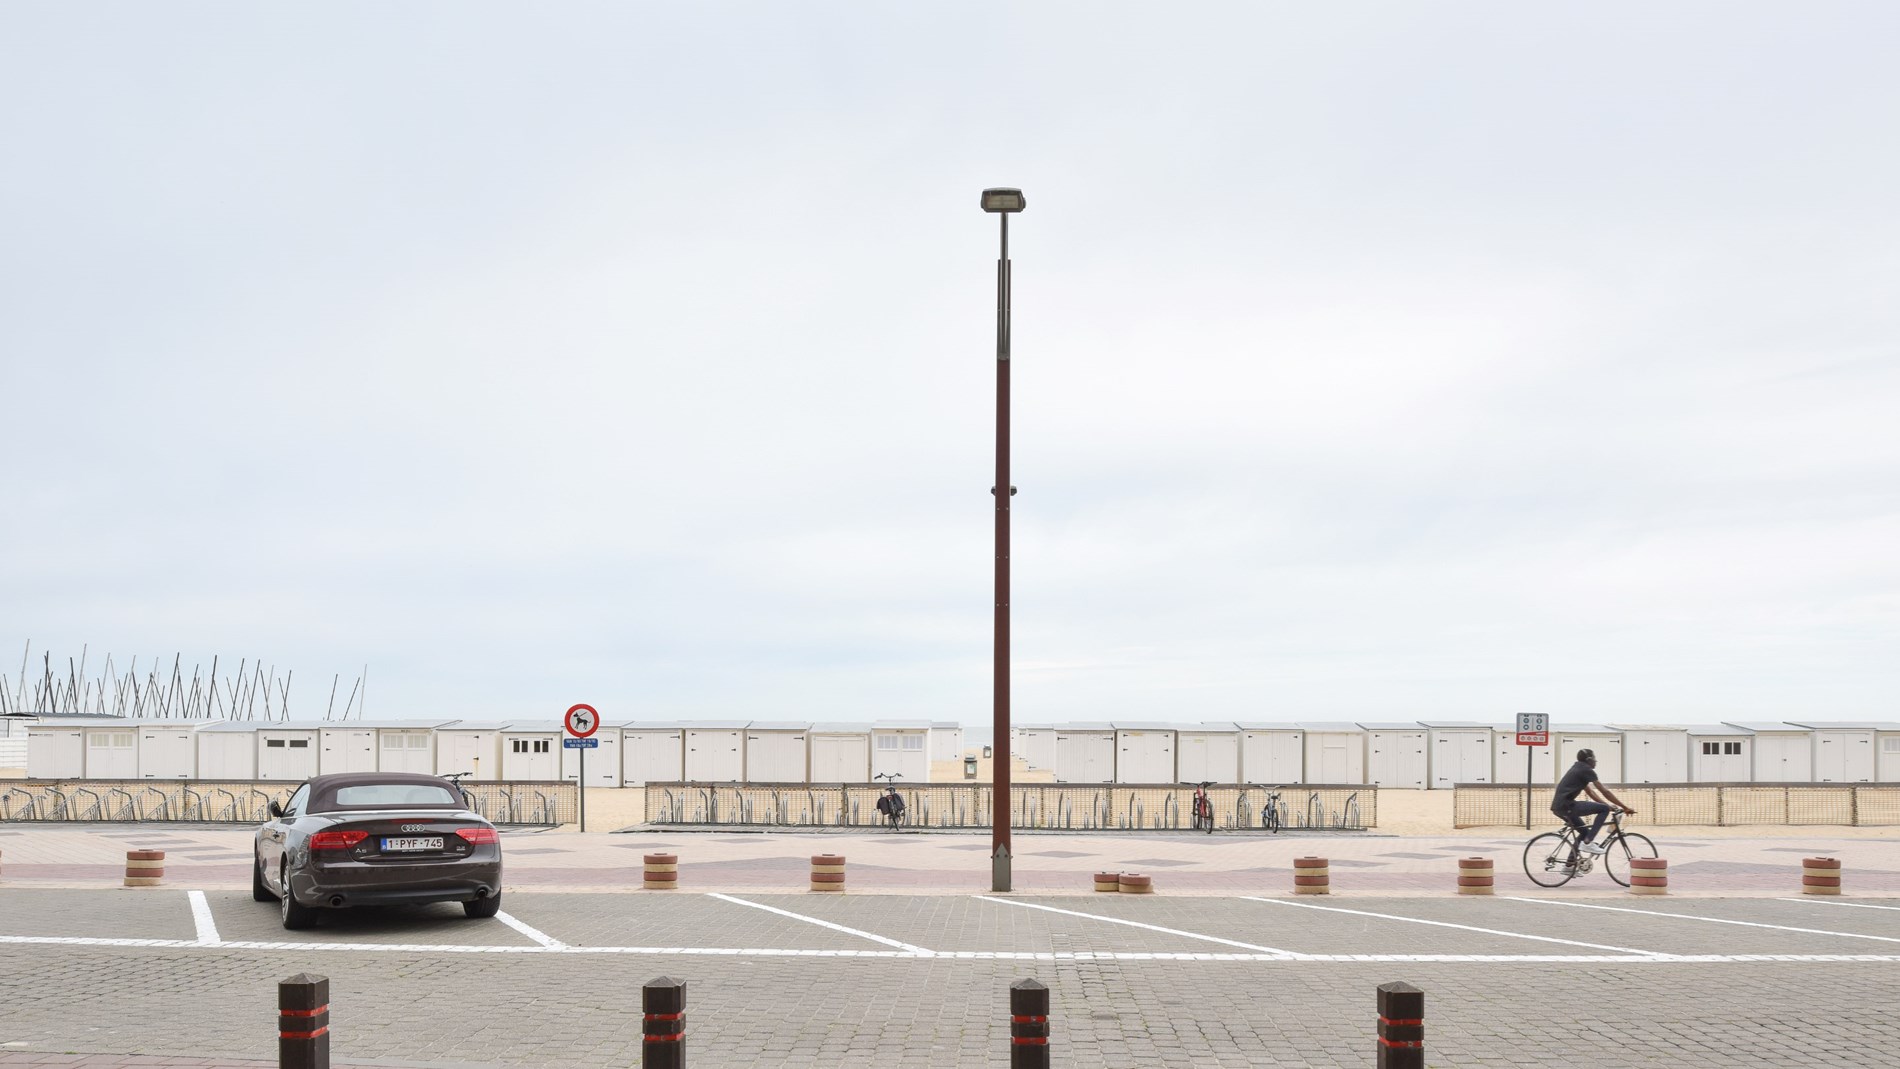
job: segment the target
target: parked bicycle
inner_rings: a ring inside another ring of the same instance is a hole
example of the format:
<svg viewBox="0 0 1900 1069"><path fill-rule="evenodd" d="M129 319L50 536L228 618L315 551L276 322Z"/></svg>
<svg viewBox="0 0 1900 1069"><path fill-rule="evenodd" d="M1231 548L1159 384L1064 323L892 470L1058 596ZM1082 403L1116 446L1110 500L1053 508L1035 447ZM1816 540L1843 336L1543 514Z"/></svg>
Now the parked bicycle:
<svg viewBox="0 0 1900 1069"><path fill-rule="evenodd" d="M1281 800L1281 786L1267 787L1266 802L1261 811L1262 827L1275 834L1285 826L1284 806Z"/></svg>
<svg viewBox="0 0 1900 1069"><path fill-rule="evenodd" d="M1547 832L1529 839L1524 854L1524 870L1532 882L1544 887L1558 887L1590 871L1600 859L1604 869L1616 883L1626 887L1630 885L1630 860L1658 857L1654 843L1643 834L1625 831L1621 825L1622 809L1614 808L1609 817L1609 825L1604 831L1601 839L1606 851L1597 857L1579 850L1580 830L1569 826L1558 832Z"/></svg>
<svg viewBox="0 0 1900 1069"><path fill-rule="evenodd" d="M906 802L895 786L895 781L900 775L896 773L877 774L874 778L887 780L886 792L877 800L877 810L883 815L889 826L893 831L897 830L903 821L906 808Z"/></svg>
<svg viewBox="0 0 1900 1069"><path fill-rule="evenodd" d="M1210 798L1206 790L1215 781L1204 781L1195 786L1191 809L1192 828L1210 833L1214 830L1214 816Z"/></svg>

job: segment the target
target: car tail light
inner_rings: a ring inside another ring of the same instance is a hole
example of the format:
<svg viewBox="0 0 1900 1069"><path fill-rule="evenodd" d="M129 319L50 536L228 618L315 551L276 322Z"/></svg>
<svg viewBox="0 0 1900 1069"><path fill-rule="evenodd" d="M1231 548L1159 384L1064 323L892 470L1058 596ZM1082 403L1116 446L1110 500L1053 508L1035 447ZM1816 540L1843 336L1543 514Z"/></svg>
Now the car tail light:
<svg viewBox="0 0 1900 1069"><path fill-rule="evenodd" d="M460 828L454 833L472 845L494 844L498 842L499 837L496 829L485 827L476 827L472 828Z"/></svg>
<svg viewBox="0 0 1900 1069"><path fill-rule="evenodd" d="M346 830L344 831L328 831L318 832L312 835L309 843L311 850L349 849L364 841L369 836L365 830Z"/></svg>

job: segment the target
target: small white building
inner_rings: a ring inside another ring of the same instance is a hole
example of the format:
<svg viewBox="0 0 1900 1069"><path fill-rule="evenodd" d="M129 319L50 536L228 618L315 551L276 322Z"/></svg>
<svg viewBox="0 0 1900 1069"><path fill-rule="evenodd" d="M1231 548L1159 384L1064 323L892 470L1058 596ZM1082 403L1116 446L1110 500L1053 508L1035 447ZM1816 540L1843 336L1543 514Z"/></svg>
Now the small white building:
<svg viewBox="0 0 1900 1069"><path fill-rule="evenodd" d="M1560 729L1553 723L1553 734L1558 747L1556 773L1560 776L1574 764L1578 751L1585 749L1592 749L1597 759L1595 770L1601 782L1608 784L1625 783L1623 767L1623 743L1621 731L1602 725L1566 725Z"/></svg>
<svg viewBox="0 0 1900 1069"><path fill-rule="evenodd" d="M1493 778L1497 784L1512 785L1525 783L1528 775L1532 784L1554 784L1556 779L1554 745L1550 743L1540 746L1521 746L1517 744L1514 725L1493 728ZM1552 731L1553 744L1558 734Z"/></svg>
<svg viewBox="0 0 1900 1069"><path fill-rule="evenodd" d="M930 727L930 761L935 762L952 762L961 760L963 756L963 727L957 722L933 722Z"/></svg>
<svg viewBox="0 0 1900 1069"><path fill-rule="evenodd" d="M1181 782L1227 784L1240 783L1240 730L1235 722L1204 722L1198 725L1179 727L1176 737L1176 773Z"/></svg>
<svg viewBox="0 0 1900 1069"><path fill-rule="evenodd" d="M494 781L502 775L500 732L509 725L502 721L457 721L438 728L433 732L434 744L435 775L466 774L469 782Z"/></svg>
<svg viewBox="0 0 1900 1069"><path fill-rule="evenodd" d="M868 727L847 723L821 723L813 725L809 738L810 758L809 778L813 784L861 784L871 782L871 736Z"/></svg>
<svg viewBox="0 0 1900 1069"><path fill-rule="evenodd" d="M1748 731L1728 725L1704 725L1685 728L1690 744L1690 766L1691 782L1747 782L1751 779L1753 762L1753 735Z"/></svg>
<svg viewBox="0 0 1900 1069"><path fill-rule="evenodd" d="M1012 754L1022 758L1030 770L1053 770L1055 766L1055 739L1057 731L1053 724L1034 724L1012 729Z"/></svg>
<svg viewBox="0 0 1900 1069"><path fill-rule="evenodd" d="M196 750L196 776L202 780L257 780L258 739L259 722L239 721L210 723L198 730L193 737Z"/></svg>
<svg viewBox="0 0 1900 1069"><path fill-rule="evenodd" d="M1240 783L1276 785L1298 784L1306 781L1306 765L1305 732L1295 724L1267 722L1239 722Z"/></svg>
<svg viewBox="0 0 1900 1069"><path fill-rule="evenodd" d="M684 730L685 757L684 762L685 781L701 783L740 782L745 781L745 733L750 721L717 721L689 723Z"/></svg>
<svg viewBox="0 0 1900 1069"><path fill-rule="evenodd" d="M1875 723L1874 727L1876 738L1877 758L1876 771L1877 781L1883 783L1900 783L1900 723Z"/></svg>
<svg viewBox="0 0 1900 1069"><path fill-rule="evenodd" d="M1055 732L1055 754L1054 767L1055 781L1059 783L1111 783L1115 781L1115 730L1110 723L1073 723L1059 726Z"/></svg>
<svg viewBox="0 0 1900 1069"><path fill-rule="evenodd" d="M436 765L436 732L454 722L446 719L374 722L366 726L375 732L376 758L375 771L434 774Z"/></svg>
<svg viewBox="0 0 1900 1069"><path fill-rule="evenodd" d="M376 746L378 733L375 726L365 722L344 721L322 725L319 729L319 775L377 771L379 757Z"/></svg>
<svg viewBox="0 0 1900 1069"><path fill-rule="evenodd" d="M0 715L0 769L19 769L24 771L27 765L27 726L38 717L19 714Z"/></svg>
<svg viewBox="0 0 1900 1069"><path fill-rule="evenodd" d="M85 777L86 745L85 731L78 724L56 718L43 718L28 725L27 735L28 749L26 766L28 777L35 779L76 779Z"/></svg>
<svg viewBox="0 0 1900 1069"><path fill-rule="evenodd" d="M257 776L259 780L282 781L300 781L319 774L319 752L320 728L315 723L295 724L288 722L260 722L252 736L256 744Z"/></svg>
<svg viewBox="0 0 1900 1069"><path fill-rule="evenodd" d="M501 753L502 780L531 782L551 782L560 779L560 740L564 733L558 722L547 720L511 721L499 733Z"/></svg>
<svg viewBox="0 0 1900 1069"><path fill-rule="evenodd" d="M1791 725L1811 730L1813 739L1813 778L1814 782L1835 783L1873 782L1878 774L1875 728L1872 724L1828 721L1814 721Z"/></svg>
<svg viewBox="0 0 1900 1069"><path fill-rule="evenodd" d="M871 729L873 776L894 772L903 783L929 783L929 764L928 741L930 722L922 720L890 720L874 722Z"/></svg>
<svg viewBox="0 0 1900 1069"><path fill-rule="evenodd" d="M622 779L625 786L641 786L650 782L681 782L685 781L684 760L684 725L678 723L648 722L627 724L621 731Z"/></svg>
<svg viewBox="0 0 1900 1069"><path fill-rule="evenodd" d="M198 779L196 735L214 721L198 719L192 720L163 720L134 721L138 735L138 777L142 779Z"/></svg>
<svg viewBox="0 0 1900 1069"><path fill-rule="evenodd" d="M1363 723L1359 725L1365 732L1367 782L1386 789L1425 789L1430 781L1428 730L1419 722L1393 722L1389 723Z"/></svg>
<svg viewBox="0 0 1900 1069"><path fill-rule="evenodd" d="M808 722L783 722L753 721L746 730L745 757L745 777L747 783L806 783L809 775L809 735L812 725Z"/></svg>
<svg viewBox="0 0 1900 1069"><path fill-rule="evenodd" d="M1690 742L1686 728L1654 725L1609 725L1622 734L1623 769L1621 782L1629 784L1690 782Z"/></svg>
<svg viewBox="0 0 1900 1069"><path fill-rule="evenodd" d="M1432 721L1420 723L1428 733L1431 777L1430 786L1435 789L1450 789L1461 783L1478 784L1493 782L1493 744L1491 727L1482 723L1462 721Z"/></svg>
<svg viewBox="0 0 1900 1069"><path fill-rule="evenodd" d="M1176 784L1176 725L1152 722L1115 722L1115 782L1129 784Z"/></svg>
<svg viewBox="0 0 1900 1069"><path fill-rule="evenodd" d="M1758 783L1812 782L1814 772L1813 731L1783 722L1723 722L1730 726L1749 732L1753 745L1752 780Z"/></svg>
<svg viewBox="0 0 1900 1069"><path fill-rule="evenodd" d="M1333 722L1301 723L1305 742L1305 782L1316 784L1366 784L1366 732L1356 724Z"/></svg>
<svg viewBox="0 0 1900 1069"><path fill-rule="evenodd" d="M30 779L138 779L138 727L143 721L103 716L46 716L28 724L26 731L27 753L26 770Z"/></svg>
<svg viewBox="0 0 1900 1069"><path fill-rule="evenodd" d="M561 779L579 782L583 763L585 768L587 786L614 788L622 786L622 763L623 723L603 720L590 738L596 742L595 746L586 749L566 746L567 735L563 727L561 745Z"/></svg>

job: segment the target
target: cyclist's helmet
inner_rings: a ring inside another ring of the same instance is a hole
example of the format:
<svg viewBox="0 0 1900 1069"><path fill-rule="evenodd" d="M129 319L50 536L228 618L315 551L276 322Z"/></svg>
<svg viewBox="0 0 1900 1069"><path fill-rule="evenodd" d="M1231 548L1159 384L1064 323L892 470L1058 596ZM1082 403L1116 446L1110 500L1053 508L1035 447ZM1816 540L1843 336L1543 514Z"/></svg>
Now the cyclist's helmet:
<svg viewBox="0 0 1900 1069"><path fill-rule="evenodd" d="M1592 767L1596 766L1597 760L1593 750L1589 749L1580 749L1577 754L1577 759L1581 762Z"/></svg>

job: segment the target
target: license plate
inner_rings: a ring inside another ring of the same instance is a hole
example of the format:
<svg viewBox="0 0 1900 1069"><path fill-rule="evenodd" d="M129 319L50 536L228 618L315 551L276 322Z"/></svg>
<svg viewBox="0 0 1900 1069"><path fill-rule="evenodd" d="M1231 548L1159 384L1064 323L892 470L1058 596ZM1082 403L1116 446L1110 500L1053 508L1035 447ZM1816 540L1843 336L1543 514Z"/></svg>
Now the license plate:
<svg viewBox="0 0 1900 1069"><path fill-rule="evenodd" d="M443 837L403 837L401 838L383 838L381 849L385 852L396 852L442 850L444 842Z"/></svg>

